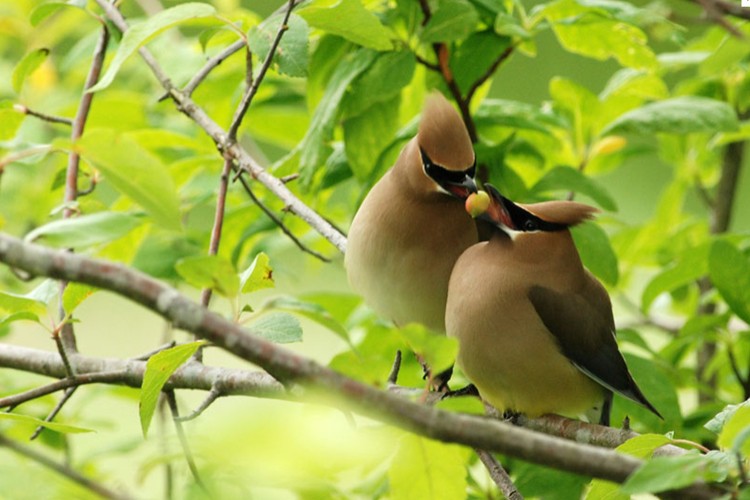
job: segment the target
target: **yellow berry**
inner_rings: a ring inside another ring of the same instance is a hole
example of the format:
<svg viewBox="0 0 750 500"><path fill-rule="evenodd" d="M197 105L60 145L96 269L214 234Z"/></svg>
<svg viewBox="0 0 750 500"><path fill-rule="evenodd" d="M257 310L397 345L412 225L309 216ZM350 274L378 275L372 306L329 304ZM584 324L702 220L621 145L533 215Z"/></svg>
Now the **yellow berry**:
<svg viewBox="0 0 750 500"><path fill-rule="evenodd" d="M476 217L486 212L490 203L489 195L485 191L481 190L476 193L472 193L466 200L465 205L466 210L472 217Z"/></svg>

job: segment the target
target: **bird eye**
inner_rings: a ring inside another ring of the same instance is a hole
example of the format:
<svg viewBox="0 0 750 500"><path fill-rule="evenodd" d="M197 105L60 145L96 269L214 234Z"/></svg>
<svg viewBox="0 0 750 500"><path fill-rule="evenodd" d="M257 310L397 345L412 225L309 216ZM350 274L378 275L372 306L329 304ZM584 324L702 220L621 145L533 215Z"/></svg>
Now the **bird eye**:
<svg viewBox="0 0 750 500"><path fill-rule="evenodd" d="M524 222L523 227L524 231L535 231L539 229L538 225L535 220L530 219L528 219Z"/></svg>

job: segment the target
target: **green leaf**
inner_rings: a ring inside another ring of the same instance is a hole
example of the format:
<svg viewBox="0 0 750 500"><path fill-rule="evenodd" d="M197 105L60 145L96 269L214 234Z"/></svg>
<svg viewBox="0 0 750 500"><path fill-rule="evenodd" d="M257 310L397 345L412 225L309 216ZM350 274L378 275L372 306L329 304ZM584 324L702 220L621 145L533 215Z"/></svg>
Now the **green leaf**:
<svg viewBox="0 0 750 500"><path fill-rule="evenodd" d="M270 260L267 254L260 251L256 256L251 264L240 276L240 285L242 293L250 293L263 288L272 288L275 286L272 275L273 270L269 264Z"/></svg>
<svg viewBox="0 0 750 500"><path fill-rule="evenodd" d="M215 15L215 8L208 4L202 3L189 2L166 9L150 17L138 24L133 25L126 31L108 68L97 84L90 88L87 92L97 92L109 86L125 60L147 42L165 30L177 24L193 19L209 17Z"/></svg>
<svg viewBox="0 0 750 500"><path fill-rule="evenodd" d="M521 102L502 99L484 99L475 115L475 119L478 126L502 126L517 129L527 129L542 132L546 134L550 134L550 127L566 127L564 121L550 112L541 110L536 106Z"/></svg>
<svg viewBox="0 0 750 500"><path fill-rule="evenodd" d="M157 405L159 396L164 386L175 371L188 360L201 346L205 345L206 341L197 341L179 345L163 350L152 356L147 361L140 393L139 413L143 436L146 437Z"/></svg>
<svg viewBox="0 0 750 500"><path fill-rule="evenodd" d="M729 450L746 456L750 450L750 443L748 440L750 437L750 406L744 405L740 405L726 421L722 428L717 441L718 446L724 450Z"/></svg>
<svg viewBox="0 0 750 500"><path fill-rule="evenodd" d="M591 222L587 222L571 228L571 233L584 265L596 276L610 286L616 285L619 279L618 260L605 231L597 224Z"/></svg>
<svg viewBox="0 0 750 500"><path fill-rule="evenodd" d="M66 2L56 1L39 5L32 10L29 19L31 25L35 27L39 25L44 20L56 12L61 8L69 6L76 7L80 9L86 9L86 0L70 0Z"/></svg>
<svg viewBox="0 0 750 500"><path fill-rule="evenodd" d="M532 38L532 34L521 25L518 19L511 15L501 12L496 15L494 25L494 32L501 35L518 38L525 40Z"/></svg>
<svg viewBox="0 0 750 500"><path fill-rule="evenodd" d="M717 240L711 247L709 257L709 275L712 282L716 287L733 312L746 323L750 323L750 261L740 250L726 240Z"/></svg>
<svg viewBox="0 0 750 500"><path fill-rule="evenodd" d="M651 459L633 473L621 487L621 491L626 494L654 493L686 487L701 479L708 481L717 479L721 475L714 471L709 457L693 452L678 456L656 457Z"/></svg>
<svg viewBox="0 0 750 500"><path fill-rule="evenodd" d="M0 141L7 141L13 139L15 136L17 131L24 119L24 114L20 113L14 109L12 101L4 100L0 102Z"/></svg>
<svg viewBox="0 0 750 500"><path fill-rule="evenodd" d="M292 297L280 297L270 301L264 305L264 309L271 310L280 310L301 315L319 324L334 333L353 348L349 334L345 327L330 314L325 308L320 305L310 302L303 301Z"/></svg>
<svg viewBox="0 0 750 500"><path fill-rule="evenodd" d="M346 118L354 117L364 113L366 115L370 113L374 105L388 101L392 101L412 79L416 65L416 60L412 52L403 50L383 53L378 53L373 63L366 71L352 81L351 86L344 98L342 115Z"/></svg>
<svg viewBox="0 0 750 500"><path fill-rule="evenodd" d="M707 272L708 268L709 245L701 245L694 248L688 249L681 253L679 261L674 266L668 267L654 277L648 284L643 292L641 300L641 307L644 312L648 312L652 303L661 293L670 292L680 287L693 283Z"/></svg>
<svg viewBox="0 0 750 500"><path fill-rule="evenodd" d="M258 319L251 323L248 327L251 332L272 342L277 343L286 343L301 342L303 333L299 321L292 315L284 313L269 313L262 316Z"/></svg>
<svg viewBox="0 0 750 500"><path fill-rule="evenodd" d="M470 2L466 0L440 0L437 8L432 14L428 22L424 27L420 36L421 41L425 43L431 43L453 41L465 38L474 31L479 21L479 16L476 10Z"/></svg>
<svg viewBox="0 0 750 500"><path fill-rule="evenodd" d="M702 132L711 133L736 130L739 126L735 112L727 103L708 98L692 96L683 96L647 104L623 114L605 128L603 135L615 132L629 132L642 134L667 133L682 134Z"/></svg>
<svg viewBox="0 0 750 500"><path fill-rule="evenodd" d="M58 281L50 279L46 279L31 291L23 296L44 305L49 305L53 299L58 297L60 289L60 284Z"/></svg>
<svg viewBox="0 0 750 500"><path fill-rule="evenodd" d="M143 147L130 134L117 132L111 129L93 129L87 131L74 147L83 157L103 173L114 188L145 209L157 223L168 229L181 230L180 203L173 180L168 170L157 156Z"/></svg>
<svg viewBox="0 0 750 500"><path fill-rule="evenodd" d="M391 144L393 137L398 129L399 109L400 97L396 97L387 102L382 102L373 106L366 112L346 120L343 125L345 144L345 151L350 169L360 181L367 181L370 177L380 155L385 148Z"/></svg>
<svg viewBox="0 0 750 500"><path fill-rule="evenodd" d="M65 312L69 315L85 300L99 290L98 288L88 285L80 283L69 283L65 288L62 299Z"/></svg>
<svg viewBox="0 0 750 500"><path fill-rule="evenodd" d="M326 143L332 136L342 99L350 83L374 62L377 52L361 49L346 56L333 72L324 94L314 113L307 133L300 144L300 167L303 184L309 186L317 168L323 164Z"/></svg>
<svg viewBox="0 0 750 500"><path fill-rule="evenodd" d="M391 39L393 35L389 28L383 25L375 14L365 8L360 0L341 0L336 3L329 1L321 1L313 2L298 12L311 26L342 37L358 45L380 51L390 50L392 46Z"/></svg>
<svg viewBox="0 0 750 500"><path fill-rule="evenodd" d="M50 52L49 48L40 48L26 54L15 67L12 73L12 85L15 92L20 94L24 82L28 76L34 72L46 59Z"/></svg>
<svg viewBox="0 0 750 500"><path fill-rule="evenodd" d="M210 288L225 297L232 298L236 296L240 288L240 281L231 262L224 258L216 255L205 255L201 256L194 256L183 258L176 263L175 268L179 275L183 277L190 284L198 288Z"/></svg>
<svg viewBox="0 0 750 500"><path fill-rule="evenodd" d="M22 296L0 291L0 323L7 324L13 321L24 320L39 321L39 316L43 316L47 310L46 305L34 299Z"/></svg>
<svg viewBox="0 0 750 500"><path fill-rule="evenodd" d="M457 445L441 443L418 436L408 434L403 436L388 470L388 477L390 488L390 498L394 500L405 500L439 498L465 498L467 486L466 472L467 451Z"/></svg>
<svg viewBox="0 0 750 500"><path fill-rule="evenodd" d="M456 51L450 56L450 66L456 82L463 93L467 92L472 85L486 73L510 45L511 41L508 37L499 36L491 30L487 30L479 32L474 32L460 44Z"/></svg>
<svg viewBox="0 0 750 500"><path fill-rule="evenodd" d="M595 181L578 170L573 168L560 166L556 167L549 171L531 188L530 193L537 194L562 190L576 192L588 196L604 209L610 211L617 211L617 206L615 201L604 188Z"/></svg>
<svg viewBox="0 0 750 500"><path fill-rule="evenodd" d="M98 212L93 214L57 220L36 228L26 235L25 240L31 242L39 242L51 246L80 249L94 245L112 242L126 235L143 223L143 218L120 212Z"/></svg>
<svg viewBox="0 0 750 500"><path fill-rule="evenodd" d="M273 60L277 66L279 73L294 77L307 77L309 37L309 29L306 21L296 14L292 14L289 19L286 30L281 39ZM279 29L280 24L283 20L283 15L279 14L268 18L259 25L253 28L248 35L248 46L260 60L265 60Z"/></svg>
<svg viewBox="0 0 750 500"><path fill-rule="evenodd" d="M591 9L581 5L573 0L559 0L548 5L544 10L544 15L551 24L554 32L562 46L568 51L599 60L614 58L622 65L639 69L655 69L657 65L656 57L647 44L648 39L644 32L636 26L615 19L598 9Z"/></svg>
<svg viewBox="0 0 750 500"><path fill-rule="evenodd" d="M432 374L438 374L448 369L454 364L458 349L458 344L456 339L433 333L421 325L415 324L410 324L398 330L401 335L414 353L419 355L429 367Z"/></svg>
<svg viewBox="0 0 750 500"><path fill-rule="evenodd" d="M0 420L12 421L31 426L36 427L40 426L55 432L67 434L71 434L95 432L94 430L72 425L64 424L57 422L50 422L26 415L10 413L0 412Z"/></svg>
<svg viewBox="0 0 750 500"><path fill-rule="evenodd" d="M0 312L0 328L4 327L9 324L16 321L26 320L38 323L41 323L37 314L29 311L22 311L18 312L7 314ZM0 336L4 336L7 332L0 332Z"/></svg>
<svg viewBox="0 0 750 500"><path fill-rule="evenodd" d="M740 408L746 407L750 405L750 400L747 400L739 404L730 404L726 406L708 422L703 426L707 429L716 434L720 434L726 424Z"/></svg>

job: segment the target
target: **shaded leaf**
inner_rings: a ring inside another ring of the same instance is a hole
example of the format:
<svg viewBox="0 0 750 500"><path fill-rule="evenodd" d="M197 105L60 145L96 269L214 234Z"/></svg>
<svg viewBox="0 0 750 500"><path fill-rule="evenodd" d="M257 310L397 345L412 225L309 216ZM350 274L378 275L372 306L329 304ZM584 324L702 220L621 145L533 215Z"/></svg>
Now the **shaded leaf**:
<svg viewBox="0 0 750 500"><path fill-rule="evenodd" d="M750 261L740 250L726 240L716 240L711 247L709 257L709 274L712 282L716 287L733 312L746 323L750 324Z"/></svg>
<svg viewBox="0 0 750 500"><path fill-rule="evenodd" d="M476 118L477 125L490 126L501 126L534 130L545 133L550 133L549 127L564 127L565 123L560 118L549 112L541 110L536 106L522 102L500 99L484 99L476 113Z"/></svg>
<svg viewBox="0 0 750 500"><path fill-rule="evenodd" d="M657 457L651 459L633 473L621 487L621 491L627 494L654 493L686 487L700 479L711 482L720 478L721 474L713 470L712 460L706 456L692 452L679 456Z"/></svg>
<svg viewBox="0 0 750 500"><path fill-rule="evenodd" d="M392 49L391 41L392 33L387 27L383 25L375 14L365 8L360 0L340 0L336 3L322 1L313 3L297 12L312 26L342 37L361 46L381 51Z"/></svg>
<svg viewBox="0 0 750 500"><path fill-rule="evenodd" d="M300 342L302 339L303 332L299 322L294 316L284 313L269 313L262 316L258 319L251 323L248 327L251 332L272 342L277 343L285 343Z"/></svg>
<svg viewBox="0 0 750 500"><path fill-rule="evenodd" d="M288 27L282 37L273 60L277 66L279 73L295 77L302 77L307 76L309 37L309 29L306 21L296 14L292 14L287 24ZM251 30L248 36L248 45L260 60L265 60L272 43L277 34L280 24L283 20L283 15L279 14L269 18Z"/></svg>
<svg viewBox="0 0 750 500"><path fill-rule="evenodd" d="M427 43L443 42L463 39L475 30L480 17L471 3L466 0L441 0L424 27L420 36L421 41Z"/></svg>
<svg viewBox="0 0 750 500"><path fill-rule="evenodd" d="M62 423L52 421L50 422L26 415L11 413L0 412L0 421L13 421L18 423L27 424L34 427L44 427L44 428L58 433L71 434L95 432L94 430Z"/></svg>
<svg viewBox="0 0 750 500"><path fill-rule="evenodd" d="M729 418L728 417L722 428L718 438L717 443L722 450L729 450L746 456L750 450L748 439L750 438L750 406L746 405L740 405Z"/></svg>
<svg viewBox="0 0 750 500"><path fill-rule="evenodd" d="M351 170L360 181L365 181L369 179L380 155L385 148L390 145L398 127L400 97L396 97L387 102L382 102L374 105L366 112L346 120L343 125L345 144L346 159Z"/></svg>
<svg viewBox="0 0 750 500"><path fill-rule="evenodd" d="M531 188L530 192L534 194L563 190L576 192L588 196L604 209L610 211L616 211L617 207L616 203L609 193L598 183L578 170L570 167L558 166L549 171Z"/></svg>
<svg viewBox="0 0 750 500"><path fill-rule="evenodd" d="M31 12L29 19L31 25L35 27L48 17L55 13L61 8L69 6L76 7L80 9L86 9L86 0L69 0L66 2L58 1L46 3L36 6Z"/></svg>
<svg viewBox="0 0 750 500"><path fill-rule="evenodd" d="M750 407L750 400L747 400L739 404L730 404L726 406L708 422L703 426L707 429L719 435L726 424L740 408Z"/></svg>
<svg viewBox="0 0 750 500"><path fill-rule="evenodd" d="M179 198L172 178L160 159L150 151L141 146L133 137L126 133L121 134L112 129L94 129L87 131L74 147L86 160L90 162L106 176L106 180L116 189L144 208L157 223L169 229L179 230L181 227Z"/></svg>
<svg viewBox="0 0 750 500"><path fill-rule="evenodd" d="M323 307L317 304L300 300L292 297L281 297L272 300L264 305L264 309L273 309L280 310L301 315L319 324L334 333L353 348L349 334L345 327L338 321Z"/></svg>
<svg viewBox="0 0 750 500"><path fill-rule="evenodd" d="M663 133L683 134L700 132L713 133L721 131L731 131L738 128L738 122L735 112L727 103L708 98L692 96L683 96L650 103L623 114L607 126L604 133L621 132L628 132L644 134Z"/></svg>
<svg viewBox="0 0 750 500"><path fill-rule="evenodd" d="M587 222L571 228L571 233L584 265L587 268L597 277L612 287L619 281L618 259L612 247L606 232L598 225L592 222Z"/></svg>
<svg viewBox="0 0 750 500"><path fill-rule="evenodd" d="M448 369L454 364L458 348L457 339L435 334L419 324L412 323L398 330L400 334L405 340L413 352L419 355L429 367L432 374L438 374Z"/></svg>
<svg viewBox="0 0 750 500"><path fill-rule="evenodd" d="M175 266L176 271L189 283L198 288L209 288L228 298L234 297L238 294L240 287L240 281L231 262L224 258L216 255L204 255L202 256L193 256L184 258L177 262Z"/></svg>
<svg viewBox="0 0 750 500"><path fill-rule="evenodd" d="M344 117L350 118L364 113L368 115L375 104L393 100L412 79L416 65L416 60L412 52L404 50L377 54L373 63L366 71L352 81L351 87L345 96L342 104Z"/></svg>
<svg viewBox="0 0 750 500"><path fill-rule="evenodd" d="M144 438L146 437L157 405L159 396L164 386L175 371L188 360L201 346L205 345L205 340L178 345L164 350L150 357L146 364L141 388L139 406L139 415Z"/></svg>
<svg viewBox="0 0 750 500"><path fill-rule="evenodd" d="M83 248L94 245L111 242L124 236L143 223L143 219L137 216L119 212L99 212L93 214L57 220L36 228L26 235L25 240L31 242L39 242L52 246L70 248Z"/></svg>
<svg viewBox="0 0 750 500"><path fill-rule="evenodd" d="M13 69L12 78L12 86L16 93L20 93L24 82L28 76L34 72L46 59L50 51L48 48L40 48L26 54Z"/></svg>
<svg viewBox="0 0 750 500"><path fill-rule="evenodd" d="M461 43L456 51L450 57L450 67L458 85L462 92L466 93L471 86L475 82L486 73L510 45L511 41L508 37L500 36L490 30L473 33Z"/></svg>
<svg viewBox="0 0 750 500"><path fill-rule="evenodd" d="M643 311L647 312L655 299L662 293L671 291L683 286L694 282L708 271L707 261L708 263L709 245L701 245L682 252L679 262L672 266L665 269L654 277L648 284L643 292L641 300L641 306Z"/></svg>
<svg viewBox="0 0 750 500"><path fill-rule="evenodd" d="M264 253L260 252L256 256L248 268L240 275L240 286L242 293L250 293L263 288L272 288L275 286L272 274L273 271L270 265L270 258Z"/></svg>

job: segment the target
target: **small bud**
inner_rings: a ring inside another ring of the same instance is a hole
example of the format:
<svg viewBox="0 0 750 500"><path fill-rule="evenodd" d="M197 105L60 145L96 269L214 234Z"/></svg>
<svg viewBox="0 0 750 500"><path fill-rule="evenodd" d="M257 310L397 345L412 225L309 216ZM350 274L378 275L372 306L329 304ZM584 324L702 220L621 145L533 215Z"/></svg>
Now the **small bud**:
<svg viewBox="0 0 750 500"><path fill-rule="evenodd" d="M26 114L27 112L27 107L23 105L18 103L14 103L13 106L14 111L15 111L22 114Z"/></svg>
<svg viewBox="0 0 750 500"><path fill-rule="evenodd" d="M480 190L476 193L472 193L466 200L465 205L466 210L472 217L476 217L486 212L490 203L489 195L484 190Z"/></svg>
<svg viewBox="0 0 750 500"><path fill-rule="evenodd" d="M604 137L592 146L591 156L611 154L619 151L627 145L627 141L624 137L615 135Z"/></svg>

